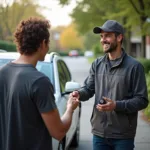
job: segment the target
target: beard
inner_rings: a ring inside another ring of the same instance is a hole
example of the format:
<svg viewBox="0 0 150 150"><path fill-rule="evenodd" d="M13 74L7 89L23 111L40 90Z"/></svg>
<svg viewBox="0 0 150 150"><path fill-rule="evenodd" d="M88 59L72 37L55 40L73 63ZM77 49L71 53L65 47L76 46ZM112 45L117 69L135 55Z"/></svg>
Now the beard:
<svg viewBox="0 0 150 150"><path fill-rule="evenodd" d="M105 53L108 53L115 52L117 47L118 46L116 42L112 43L103 42L105 43L104 44L103 49Z"/></svg>

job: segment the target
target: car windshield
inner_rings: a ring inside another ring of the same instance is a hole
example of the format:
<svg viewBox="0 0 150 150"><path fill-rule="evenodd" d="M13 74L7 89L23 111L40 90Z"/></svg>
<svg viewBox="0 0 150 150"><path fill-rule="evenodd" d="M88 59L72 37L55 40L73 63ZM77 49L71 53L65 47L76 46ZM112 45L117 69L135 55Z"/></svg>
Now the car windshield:
<svg viewBox="0 0 150 150"><path fill-rule="evenodd" d="M49 78L53 85L54 87L54 82L53 73L52 64L51 63L43 62L38 62L36 66L37 70L43 73ZM13 60L11 59L0 59L0 66L1 66Z"/></svg>
<svg viewBox="0 0 150 150"><path fill-rule="evenodd" d="M54 83L53 72L53 68L51 63L45 62L38 62L36 66L37 70L43 73L49 78L53 85L54 87Z"/></svg>

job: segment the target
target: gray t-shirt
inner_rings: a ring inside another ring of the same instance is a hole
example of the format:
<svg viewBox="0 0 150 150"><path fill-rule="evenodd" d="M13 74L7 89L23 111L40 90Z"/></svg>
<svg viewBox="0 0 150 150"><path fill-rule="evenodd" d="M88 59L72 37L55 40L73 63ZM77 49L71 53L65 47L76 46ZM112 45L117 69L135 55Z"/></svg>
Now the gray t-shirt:
<svg viewBox="0 0 150 150"><path fill-rule="evenodd" d="M40 113L50 111L56 108L55 100L54 96L53 87L49 79L43 73L39 72L36 68L29 64L19 64L9 63L4 66L0 68L0 150L52 150L52 139L41 117Z"/></svg>
<svg viewBox="0 0 150 150"><path fill-rule="evenodd" d="M110 67L116 66L115 65L119 62L121 62L119 61L123 58L121 57L118 58L114 60L109 60L108 58Z"/></svg>

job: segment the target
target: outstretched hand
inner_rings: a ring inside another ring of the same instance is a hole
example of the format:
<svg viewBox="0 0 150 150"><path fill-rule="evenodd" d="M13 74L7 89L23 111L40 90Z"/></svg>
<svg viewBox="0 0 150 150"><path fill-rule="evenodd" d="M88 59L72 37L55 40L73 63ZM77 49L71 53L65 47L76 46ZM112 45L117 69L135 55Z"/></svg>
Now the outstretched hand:
<svg viewBox="0 0 150 150"><path fill-rule="evenodd" d="M80 95L79 97L79 92L77 91L73 91L70 95L70 96L75 97L78 99L79 99Z"/></svg>
<svg viewBox="0 0 150 150"><path fill-rule="evenodd" d="M116 107L116 102L106 97L103 97L103 98L106 102L106 104L97 104L96 107L99 111L113 111Z"/></svg>
<svg viewBox="0 0 150 150"><path fill-rule="evenodd" d="M78 107L79 103L79 102L78 98L74 97L70 94L69 99L67 103L67 107L72 109L73 111Z"/></svg>

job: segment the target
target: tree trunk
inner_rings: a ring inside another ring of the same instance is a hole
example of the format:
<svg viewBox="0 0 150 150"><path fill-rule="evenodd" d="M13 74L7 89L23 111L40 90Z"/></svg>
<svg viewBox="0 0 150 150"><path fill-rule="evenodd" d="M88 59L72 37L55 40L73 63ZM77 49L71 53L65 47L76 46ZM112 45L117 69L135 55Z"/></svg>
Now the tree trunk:
<svg viewBox="0 0 150 150"><path fill-rule="evenodd" d="M125 39L124 44L127 54L131 55L131 31L128 30L126 34L126 38Z"/></svg>
<svg viewBox="0 0 150 150"><path fill-rule="evenodd" d="M146 36L145 35L143 36L142 37L141 50L141 57L145 58L146 56Z"/></svg>
<svg viewBox="0 0 150 150"><path fill-rule="evenodd" d="M129 29L125 28L124 27L125 33L123 41L123 46L125 49L127 54L131 55L131 31ZM123 17L123 24L126 24L127 22L127 18L125 17Z"/></svg>

